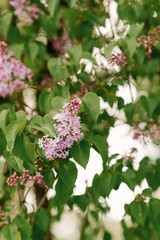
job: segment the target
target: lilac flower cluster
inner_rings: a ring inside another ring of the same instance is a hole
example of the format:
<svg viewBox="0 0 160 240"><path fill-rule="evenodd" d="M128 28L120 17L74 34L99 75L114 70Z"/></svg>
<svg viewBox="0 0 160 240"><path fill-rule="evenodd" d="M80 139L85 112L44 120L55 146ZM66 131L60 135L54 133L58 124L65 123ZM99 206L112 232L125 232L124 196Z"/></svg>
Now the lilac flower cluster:
<svg viewBox="0 0 160 240"><path fill-rule="evenodd" d="M30 0L11 0L10 3L10 5L14 8L15 12L15 14L20 22L24 24L25 25L30 25L34 22L33 21L39 18L39 14L40 10L37 6L38 5L32 4L31 6Z"/></svg>
<svg viewBox="0 0 160 240"><path fill-rule="evenodd" d="M133 147L132 147L129 152L129 153L124 155L123 158L124 163L133 162L135 159L137 151L138 152L137 148Z"/></svg>
<svg viewBox="0 0 160 240"><path fill-rule="evenodd" d="M151 139L154 143L159 144L160 142L160 117L158 117L158 120L156 124L153 119L151 119L149 120L145 129L143 129L139 127L134 133L133 138L134 140L138 140L143 143L146 144Z"/></svg>
<svg viewBox="0 0 160 240"><path fill-rule="evenodd" d="M33 72L28 68L19 60L15 59L15 58L14 54L10 51L8 52L6 43L2 41L0 41L0 96L5 97L6 97L7 94L11 95L16 89L21 89L27 86L24 81L26 80L30 81L32 80Z"/></svg>
<svg viewBox="0 0 160 240"><path fill-rule="evenodd" d="M8 224L8 222L5 217L5 214L3 210L1 210L1 205L0 207L0 228L7 224Z"/></svg>
<svg viewBox="0 0 160 240"><path fill-rule="evenodd" d="M55 139L52 139L47 136L43 136L39 141L39 145L45 152L45 156L50 159L53 160L56 158L61 158L65 159L69 154L69 150L75 141L77 141L84 135L81 132L80 117L76 116L76 112L77 114L79 110L79 101L75 99L71 101L72 102L64 105L63 109L57 118L57 124L53 124L56 131L56 135Z"/></svg>
<svg viewBox="0 0 160 240"><path fill-rule="evenodd" d="M118 55L112 54L109 60L109 63L113 65L113 66L116 65L125 67L127 63L127 57L125 53L126 52L122 52L120 53L116 54Z"/></svg>
<svg viewBox="0 0 160 240"><path fill-rule="evenodd" d="M142 35L139 39L138 37L138 47L142 46L146 49L146 53L144 54L146 54L148 58L150 58L152 53L152 47L157 45L160 40L160 25L157 26L157 27L152 30L154 31L149 31L146 35Z"/></svg>
<svg viewBox="0 0 160 240"><path fill-rule="evenodd" d="M42 174L41 176L41 172L39 171L35 173L35 176L31 176L29 172L29 170L25 170L23 173L23 175L21 176L15 171L6 181L8 185L13 186L17 186L17 182L20 181L20 185L22 185L26 186L28 181L33 181L39 184L41 184L42 183L44 178Z"/></svg>

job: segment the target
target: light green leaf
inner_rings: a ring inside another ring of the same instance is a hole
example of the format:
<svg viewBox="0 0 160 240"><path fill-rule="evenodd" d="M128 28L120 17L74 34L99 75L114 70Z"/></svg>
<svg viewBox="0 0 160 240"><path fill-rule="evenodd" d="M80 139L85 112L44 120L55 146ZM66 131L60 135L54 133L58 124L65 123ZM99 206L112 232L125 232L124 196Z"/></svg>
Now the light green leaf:
<svg viewBox="0 0 160 240"><path fill-rule="evenodd" d="M52 137L55 137L55 131L53 127L53 123L52 123L49 115L47 113L43 118L43 123L42 128L43 126L43 133L44 131L45 135L48 135Z"/></svg>
<svg viewBox="0 0 160 240"><path fill-rule="evenodd" d="M22 218L24 217L18 215L14 220L14 223L16 223L18 227L21 234L21 240L30 240L31 238L32 228L28 221L26 220L28 219Z"/></svg>
<svg viewBox="0 0 160 240"><path fill-rule="evenodd" d="M12 154L11 156L9 152L6 152L4 156L6 159L10 167L11 167L16 171L20 173L24 172L23 171L23 164L22 160L17 157L13 155Z"/></svg>
<svg viewBox="0 0 160 240"><path fill-rule="evenodd" d="M82 49L81 45L77 45L75 46L69 51L66 52L70 55L70 57L72 62L78 67L78 65L82 55Z"/></svg>
<svg viewBox="0 0 160 240"><path fill-rule="evenodd" d="M131 38L137 38L141 31L142 31L144 24L145 23L140 23L142 24L131 24L130 27L129 34Z"/></svg>
<svg viewBox="0 0 160 240"><path fill-rule="evenodd" d="M137 47L137 40L133 38L129 38L127 41L127 43L129 54L129 56L131 59L134 54Z"/></svg>
<svg viewBox="0 0 160 240"><path fill-rule="evenodd" d="M17 240L18 238L18 229L16 224L7 224L9 225L5 225L2 230L2 231L4 235L7 240Z"/></svg>
<svg viewBox="0 0 160 240"><path fill-rule="evenodd" d="M114 46L115 48L116 43L114 42L110 42L104 49L104 54L107 60L109 60L110 56L111 57Z"/></svg>
<svg viewBox="0 0 160 240"><path fill-rule="evenodd" d="M63 63L62 58L50 58L47 64L47 66L50 72L55 79L60 82L63 80L64 80L64 76L65 76Z"/></svg>
<svg viewBox="0 0 160 240"><path fill-rule="evenodd" d="M55 11L59 4L59 0L49 0L47 1L48 5L48 10L51 16L53 17L55 13Z"/></svg>
<svg viewBox="0 0 160 240"><path fill-rule="evenodd" d="M1 111L0 114L0 127L3 131L4 132L5 131L5 127L6 127L8 120L7 122L8 118L8 115L10 111L7 109L5 109Z"/></svg>
<svg viewBox="0 0 160 240"><path fill-rule="evenodd" d="M26 122L23 122L15 120L11 122L10 122L6 128L5 130L5 134L7 142L8 147L10 151L11 153L14 145L14 143L17 135L20 131L22 132L25 126Z"/></svg>
<svg viewBox="0 0 160 240"><path fill-rule="evenodd" d="M63 109L63 106L65 102L65 98L60 96L57 96L53 98L51 103L53 108L54 108L55 111L60 112L60 109Z"/></svg>
<svg viewBox="0 0 160 240"><path fill-rule="evenodd" d="M10 25L12 19L12 15L13 16L11 12L6 12L0 16L0 32L6 39Z"/></svg>
<svg viewBox="0 0 160 240"><path fill-rule="evenodd" d="M16 43L18 44L14 44L10 45L8 49L14 53L17 59L21 59L21 56L23 52L24 48L24 44L22 43Z"/></svg>
<svg viewBox="0 0 160 240"><path fill-rule="evenodd" d="M87 113L94 122L96 123L100 112L100 101L98 97L95 93L91 92L88 92L87 95L86 93L82 99L83 104L85 109Z"/></svg>
<svg viewBox="0 0 160 240"><path fill-rule="evenodd" d="M20 110L17 112L16 113L16 117L18 121L25 122L26 120L26 113L24 111Z"/></svg>
<svg viewBox="0 0 160 240"><path fill-rule="evenodd" d="M81 165L84 169L85 168L89 160L90 152L90 146L88 142L84 140L83 140L79 143L76 142L73 146L70 151L71 155L77 163Z"/></svg>
<svg viewBox="0 0 160 240"><path fill-rule="evenodd" d="M38 45L36 43L32 42L28 44L28 51L29 49L28 53L31 60L32 62L34 60L38 53L39 49Z"/></svg>

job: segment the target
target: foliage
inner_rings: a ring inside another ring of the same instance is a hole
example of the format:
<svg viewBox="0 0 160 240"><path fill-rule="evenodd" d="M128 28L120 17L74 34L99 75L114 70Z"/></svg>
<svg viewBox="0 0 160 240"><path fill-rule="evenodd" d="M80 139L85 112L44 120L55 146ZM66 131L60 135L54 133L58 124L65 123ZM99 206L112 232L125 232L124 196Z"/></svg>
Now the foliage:
<svg viewBox="0 0 160 240"><path fill-rule="evenodd" d="M51 229L51 224L59 219L67 207L72 210L77 206L83 218L83 225L81 231L81 240L98 239L101 234L103 239L111 239L111 235L106 230L101 221L102 216L109 212L108 199L112 189L117 190L121 183L125 183L132 191L146 179L149 186L129 204L125 204L125 214L130 217L131 225L128 226L125 216L122 221L124 239L133 239L156 240L160 239L160 200L154 197L154 192L160 187L160 158L154 162L147 157L141 160L137 171L134 164L136 149L128 149L129 154L125 156L116 155L110 156L107 140L110 130L118 118L109 114L109 110L101 108L101 102L107 102L110 108L114 107L125 114L125 122L135 130L133 138L146 144L148 139L159 146L160 142L159 132L160 100L159 78L160 66L160 29L159 22L160 2L155 0L121 0L117 1L118 16L115 25L111 24L111 31L105 35L101 30L105 25L105 19L111 20L109 8L114 1L90 0L25 0L11 0L5 5L0 5L0 154L0 239L26 239L54 239ZM78 174L77 165L85 169L89 160L91 147L95 149L101 156L103 164L103 169L101 173L94 176L92 186L87 186L83 195L74 195L74 189ZM125 99L117 95L118 87L128 85L131 92L132 102L126 104ZM29 212L26 206L26 197L31 188L35 189L36 201L36 207ZM136 88L138 97L135 101L131 91L134 84ZM32 92L32 105L26 99L27 91ZM14 212L13 200L18 194L19 202ZM50 189L54 189L54 196L49 199L47 194ZM87 61L91 66L91 70L87 70ZM99 60L96 53L103 61ZM56 214L52 214L54 208Z"/></svg>

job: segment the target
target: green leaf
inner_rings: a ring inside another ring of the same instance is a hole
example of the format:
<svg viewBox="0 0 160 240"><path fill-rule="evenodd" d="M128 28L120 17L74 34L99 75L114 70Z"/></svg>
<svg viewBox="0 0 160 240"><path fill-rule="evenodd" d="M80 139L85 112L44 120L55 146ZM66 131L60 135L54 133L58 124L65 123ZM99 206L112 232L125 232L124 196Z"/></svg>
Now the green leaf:
<svg viewBox="0 0 160 240"><path fill-rule="evenodd" d="M55 137L55 131L53 127L53 123L52 123L49 115L47 113L43 118L43 127L42 125L43 129L43 133L44 131L45 135L48 135L52 137Z"/></svg>
<svg viewBox="0 0 160 240"><path fill-rule="evenodd" d="M17 157L13 155L12 154L11 156L9 152L6 152L4 156L6 159L10 167L11 167L16 171L20 173L24 172L23 171L23 164L22 160Z"/></svg>
<svg viewBox="0 0 160 240"><path fill-rule="evenodd" d="M73 189L77 176L77 169L74 163L70 161L65 164L60 164L59 169L59 174L61 178L64 182L64 183L67 187L69 189Z"/></svg>
<svg viewBox="0 0 160 240"><path fill-rule="evenodd" d="M137 47L137 40L133 38L129 38L127 41L127 44L129 53L129 57L132 58L133 54L134 54Z"/></svg>
<svg viewBox="0 0 160 240"><path fill-rule="evenodd" d="M40 208L37 213L35 219L33 227L33 232L32 239L37 240L43 240L45 236L48 232L49 228L49 218L48 213L46 209Z"/></svg>
<svg viewBox="0 0 160 240"><path fill-rule="evenodd" d="M7 109L5 109L1 111L0 114L0 127L3 131L4 133L5 129L5 128L8 122L8 115L10 111Z"/></svg>
<svg viewBox="0 0 160 240"><path fill-rule="evenodd" d="M5 164L5 162L0 161L0 193L3 193L3 172Z"/></svg>
<svg viewBox="0 0 160 240"><path fill-rule="evenodd" d="M57 206L63 204L69 199L73 192L73 187L68 187L64 181L60 178L59 178L57 183L55 187L56 192L55 201Z"/></svg>
<svg viewBox="0 0 160 240"><path fill-rule="evenodd" d="M35 143L29 142L27 142L23 134L21 135L17 135L14 146L12 153L17 157L19 158L27 164L31 166L33 168L34 168L35 156Z"/></svg>
<svg viewBox="0 0 160 240"><path fill-rule="evenodd" d="M46 91L43 91L39 96L38 101L39 107L41 112L44 113L50 113L51 107L52 107L51 105L51 101L54 95L52 94L54 93L50 93Z"/></svg>
<svg viewBox="0 0 160 240"><path fill-rule="evenodd" d="M53 108L54 108L55 111L60 112L60 109L63 109L63 106L65 102L65 98L60 96L57 96L53 98L51 103Z"/></svg>
<svg viewBox="0 0 160 240"><path fill-rule="evenodd" d="M129 205L130 213L131 211L131 216L135 219L137 223L143 226L146 220L148 213L148 211L147 204L143 202L138 202L134 201Z"/></svg>
<svg viewBox="0 0 160 240"><path fill-rule="evenodd" d="M6 143L7 145L6 139L1 129L0 130L0 156L3 154L6 148Z"/></svg>
<svg viewBox="0 0 160 240"><path fill-rule="evenodd" d="M129 34L131 38L137 38L141 31L142 31L144 24L145 23L140 23L142 24L131 24L130 27Z"/></svg>
<svg viewBox="0 0 160 240"><path fill-rule="evenodd" d="M88 196L89 195L84 194L82 195L72 196L74 197L70 200L74 202L73 203L77 204L82 210L83 211L85 211L88 206L90 202L90 200Z"/></svg>
<svg viewBox="0 0 160 240"><path fill-rule="evenodd" d="M111 57L114 46L115 48L116 43L114 42L110 42L104 49L104 54L107 60L109 60L110 56Z"/></svg>
<svg viewBox="0 0 160 240"><path fill-rule="evenodd" d="M109 232L105 231L104 233L103 240L111 240L112 238L112 236Z"/></svg>
<svg viewBox="0 0 160 240"><path fill-rule="evenodd" d="M82 99L83 104L85 109L87 113L94 122L96 123L100 112L100 101L98 97L95 93L91 92L88 92L87 95L86 93Z"/></svg>
<svg viewBox="0 0 160 240"><path fill-rule="evenodd" d="M104 163L105 166L108 158L108 148L107 143L104 137L100 135L98 135L94 136L91 140L92 142L95 146L102 158Z"/></svg>
<svg viewBox="0 0 160 240"><path fill-rule="evenodd" d="M50 188L54 187L53 186L54 181L55 177L52 169L48 168L47 168L44 175L44 178L46 185Z"/></svg>
<svg viewBox="0 0 160 240"><path fill-rule="evenodd" d="M23 218L22 216L18 215L14 220L14 221L17 225L21 234L21 240L30 240L31 238L32 229L31 226L27 220L28 219Z"/></svg>
<svg viewBox="0 0 160 240"><path fill-rule="evenodd" d="M12 17L13 16L11 12L6 12L0 16L0 32L6 39L8 32L9 28L11 23Z"/></svg>
<svg viewBox="0 0 160 240"><path fill-rule="evenodd" d="M3 230L2 230L4 235L7 240L17 240L18 238L18 229L16 224L7 224L9 225L5 225L3 228Z"/></svg>
<svg viewBox="0 0 160 240"><path fill-rule="evenodd" d="M32 42L30 43L29 43L27 47L28 47L28 51L27 51L31 61L33 61L36 57L38 53L39 49L38 45L36 43Z"/></svg>
<svg viewBox="0 0 160 240"><path fill-rule="evenodd" d="M90 145L87 141L83 140L82 141L78 143L76 142L73 146L70 151L71 155L77 163L81 165L84 169L85 168L89 160L90 152Z"/></svg>
<svg viewBox="0 0 160 240"><path fill-rule="evenodd" d="M44 134L50 136L50 137L54 137L55 135L55 131L49 115L47 113L43 118L39 115L36 115L32 117L27 127L28 129L28 131L32 132L32 129L36 129L42 132L44 132Z"/></svg>
<svg viewBox="0 0 160 240"><path fill-rule="evenodd" d="M72 7L74 5L75 1L76 0L66 0L68 5L68 7Z"/></svg>
<svg viewBox="0 0 160 240"><path fill-rule="evenodd" d="M136 177L136 173L131 169L126 170L128 171L122 172L121 177L122 175L122 180L127 184L130 189L134 191L134 189L137 184Z"/></svg>
<svg viewBox="0 0 160 240"><path fill-rule="evenodd" d="M49 0L47 1L48 5L48 10L51 16L53 17L55 13L55 10L58 8L60 0Z"/></svg>
<svg viewBox="0 0 160 240"><path fill-rule="evenodd" d="M114 189L114 187L116 183L116 176L113 174L102 173L101 175L96 175L93 180L93 190L99 194L99 196L103 196L105 199L105 197L109 197L109 195L112 189Z"/></svg>
<svg viewBox="0 0 160 240"><path fill-rule="evenodd" d="M150 215L153 220L156 220L160 215L160 200L155 198L151 199L150 198L149 207Z"/></svg>
<svg viewBox="0 0 160 240"><path fill-rule="evenodd" d="M128 123L132 124L130 123L132 122L135 109L136 105L131 103L130 103L126 105L125 104L125 108L124 111L125 109L125 114L127 118L128 122Z"/></svg>
<svg viewBox="0 0 160 240"><path fill-rule="evenodd" d="M24 111L20 110L17 112L16 113L16 118L18 121L25 122L26 120L26 113Z"/></svg>
<svg viewBox="0 0 160 240"><path fill-rule="evenodd" d="M81 59L82 53L82 49L81 45L77 45L75 46L69 51L68 52L66 48L66 50L70 57L72 62L78 67L80 59Z"/></svg>
<svg viewBox="0 0 160 240"><path fill-rule="evenodd" d="M63 80L64 80L65 75L63 63L62 58L50 58L47 64L47 66L50 72L55 79L60 82Z"/></svg>
<svg viewBox="0 0 160 240"><path fill-rule="evenodd" d="M5 130L5 134L7 142L8 147L10 151L11 153L12 151L16 137L19 132L22 132L25 126L26 122L23 122L15 120L11 122L10 122L8 126L7 126Z"/></svg>
<svg viewBox="0 0 160 240"><path fill-rule="evenodd" d="M23 52L24 48L24 44L22 43L16 43L18 44L14 44L10 45L8 49L13 52L17 59L21 59L21 56Z"/></svg>

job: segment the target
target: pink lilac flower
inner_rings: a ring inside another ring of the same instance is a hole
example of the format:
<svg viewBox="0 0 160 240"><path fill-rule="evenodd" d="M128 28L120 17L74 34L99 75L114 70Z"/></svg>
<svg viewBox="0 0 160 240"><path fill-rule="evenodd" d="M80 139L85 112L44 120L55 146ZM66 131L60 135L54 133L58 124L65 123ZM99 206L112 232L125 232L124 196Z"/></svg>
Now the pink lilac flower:
<svg viewBox="0 0 160 240"><path fill-rule="evenodd" d="M39 141L39 145L45 152L45 156L50 159L53 160L57 158L61 158L65 159L69 154L69 150L75 141L78 141L84 135L81 132L80 117L76 116L76 112L77 114L79 110L79 101L75 99L69 103L65 104L61 112L57 118L57 124L53 124L56 131L56 135L55 139L49 138L47 134L47 136L43 136Z"/></svg>
<svg viewBox="0 0 160 240"><path fill-rule="evenodd" d="M133 138L134 140L138 140L143 143L145 144L151 140L155 143L158 144L160 143L160 117L158 117L158 120L156 124L153 119L150 119L148 122L146 127L145 128L145 129L138 127L138 128L134 133Z"/></svg>
<svg viewBox="0 0 160 240"><path fill-rule="evenodd" d="M119 53L117 55L113 54L112 54L109 60L109 63L113 65L113 66L116 65L125 67L127 63L127 57L125 53L123 52Z"/></svg>
<svg viewBox="0 0 160 240"><path fill-rule="evenodd" d="M31 81L33 76L33 72L28 68L19 60L17 60L12 52L7 50L7 45L5 42L1 41L0 42L0 96L2 97L6 97L7 94L11 95L15 90L20 89L21 89L27 86L27 85L24 81L26 80Z"/></svg>
<svg viewBox="0 0 160 240"><path fill-rule="evenodd" d="M42 176L41 171L35 172L35 175L33 176L30 175L29 170L25 170L23 173L23 175L21 176L15 171L6 181L9 186L17 186L18 181L20 182L20 186L21 185L27 186L28 181L34 181L34 182L39 184L43 183L43 178L44 180L43 174Z"/></svg>
<svg viewBox="0 0 160 240"><path fill-rule="evenodd" d="M20 22L24 24L25 25L31 25L34 21L35 20L39 18L40 9L36 6L38 5L32 4L31 5L30 0L11 0L10 3L10 5L14 8L15 12L15 14Z"/></svg>
<svg viewBox="0 0 160 240"><path fill-rule="evenodd" d="M132 147L129 152L130 153L125 154L123 157L124 164L125 163L132 162L136 159L135 158L138 151L137 148L133 147Z"/></svg>
<svg viewBox="0 0 160 240"><path fill-rule="evenodd" d="M150 58L152 53L152 47L157 45L159 43L160 39L160 25L157 26L157 27L152 30L154 31L150 31L145 35L140 36L140 38L138 38L138 47L143 46L146 51L146 53L144 54L146 54L148 58Z"/></svg>
<svg viewBox="0 0 160 240"><path fill-rule="evenodd" d="M8 222L6 219L5 214L5 213L2 209L0 205L0 228L9 223Z"/></svg>

